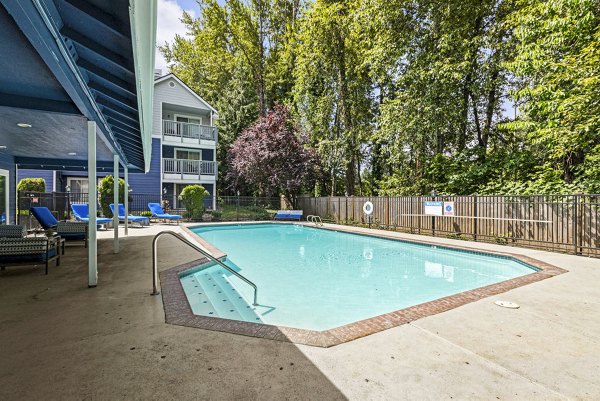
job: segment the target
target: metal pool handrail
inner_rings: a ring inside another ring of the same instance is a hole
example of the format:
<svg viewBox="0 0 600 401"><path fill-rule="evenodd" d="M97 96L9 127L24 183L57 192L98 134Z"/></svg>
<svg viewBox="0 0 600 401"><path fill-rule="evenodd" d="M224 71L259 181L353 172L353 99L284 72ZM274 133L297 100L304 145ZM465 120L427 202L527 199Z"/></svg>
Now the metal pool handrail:
<svg viewBox="0 0 600 401"><path fill-rule="evenodd" d="M318 225L323 226L323 223L321 217L317 215L308 215L307 217L307 221L314 223L317 227Z"/></svg>
<svg viewBox="0 0 600 401"><path fill-rule="evenodd" d="M254 288L254 298L253 305L257 305L257 286L251 281L231 268L196 245L194 244L182 235L173 231L162 231L153 238L152 248L153 247L152 261L153 265L153 291L151 295L157 295L161 293L157 289L158 276L157 261L157 239L163 235L171 235L183 242L203 255L213 262L219 264L220 266L233 274L249 285Z"/></svg>

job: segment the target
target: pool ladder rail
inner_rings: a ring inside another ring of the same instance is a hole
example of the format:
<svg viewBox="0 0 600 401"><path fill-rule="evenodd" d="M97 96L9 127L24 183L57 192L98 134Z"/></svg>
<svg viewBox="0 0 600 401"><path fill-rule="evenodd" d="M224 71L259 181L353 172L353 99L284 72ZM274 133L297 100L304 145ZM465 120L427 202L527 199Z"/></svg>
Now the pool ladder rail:
<svg viewBox="0 0 600 401"><path fill-rule="evenodd" d="M257 286L251 281L225 264L220 260L216 258L195 244L190 241L182 235L173 231L166 230L159 233L153 238L152 246L153 250L152 259L153 267L153 291L151 295L156 295L160 294L157 288L158 279L157 256L158 251L157 244L160 237L164 235L170 235L178 239L198 252L234 275L249 285L254 288L254 294L253 305L258 305L257 300Z"/></svg>
<svg viewBox="0 0 600 401"><path fill-rule="evenodd" d="M317 226L323 226L323 222L320 216L316 215L308 215L307 217L307 221L314 223Z"/></svg>

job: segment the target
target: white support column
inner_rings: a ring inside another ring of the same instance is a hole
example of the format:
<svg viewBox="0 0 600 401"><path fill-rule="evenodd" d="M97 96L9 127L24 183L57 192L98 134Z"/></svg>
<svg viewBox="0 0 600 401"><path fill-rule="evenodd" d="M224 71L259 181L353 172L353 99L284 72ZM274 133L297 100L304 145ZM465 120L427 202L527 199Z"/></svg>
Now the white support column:
<svg viewBox="0 0 600 401"><path fill-rule="evenodd" d="M129 200L129 195L128 174L128 168L125 164L124 167L124 185L125 189L124 198L125 218L124 229L124 235L127 236L128 234L128 226L129 206L128 208Z"/></svg>
<svg viewBox="0 0 600 401"><path fill-rule="evenodd" d="M97 190L96 167L96 121L88 121L88 184L89 189L88 196L89 220L88 233L89 238L88 243L88 287L96 287L97 283Z"/></svg>
<svg viewBox="0 0 600 401"><path fill-rule="evenodd" d="M118 214L119 206L119 156L115 154L114 157L114 164L113 177L114 185L113 190L114 194L113 201L115 213L113 213L113 231L114 235L113 246L113 251L115 254L119 253L119 236L118 232L119 228L119 219Z"/></svg>

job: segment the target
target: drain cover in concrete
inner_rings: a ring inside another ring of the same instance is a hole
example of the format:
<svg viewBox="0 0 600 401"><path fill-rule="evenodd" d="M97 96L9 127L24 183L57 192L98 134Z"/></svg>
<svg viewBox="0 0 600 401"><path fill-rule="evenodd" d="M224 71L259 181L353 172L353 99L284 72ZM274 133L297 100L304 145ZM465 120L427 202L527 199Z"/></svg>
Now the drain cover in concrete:
<svg viewBox="0 0 600 401"><path fill-rule="evenodd" d="M517 309L521 307L517 304L513 302L508 301L504 301L498 300L499 301L495 301L495 304L501 307L513 309Z"/></svg>

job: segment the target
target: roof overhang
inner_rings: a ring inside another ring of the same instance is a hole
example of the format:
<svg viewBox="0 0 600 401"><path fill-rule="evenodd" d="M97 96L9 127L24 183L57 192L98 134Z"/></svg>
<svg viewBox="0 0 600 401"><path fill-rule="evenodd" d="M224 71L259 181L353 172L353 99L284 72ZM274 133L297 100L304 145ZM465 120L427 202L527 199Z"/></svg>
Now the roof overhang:
<svg viewBox="0 0 600 401"><path fill-rule="evenodd" d="M135 169L147 171L150 166L152 123L154 48L156 29L156 0L111 1L107 0L0 0L0 47L2 51L0 89L0 125L18 110L23 119L35 121L36 132L16 129L12 121L0 127L0 145L7 143L7 151L20 161L23 157L58 160L60 165L68 165L71 158L67 156L67 150L87 158L85 144L87 132L85 127L86 119L96 121L99 133L98 162L110 161L112 154L118 154L123 164ZM24 140L28 134L32 140L43 138L49 145L42 154ZM57 127L58 119L62 125Z"/></svg>

